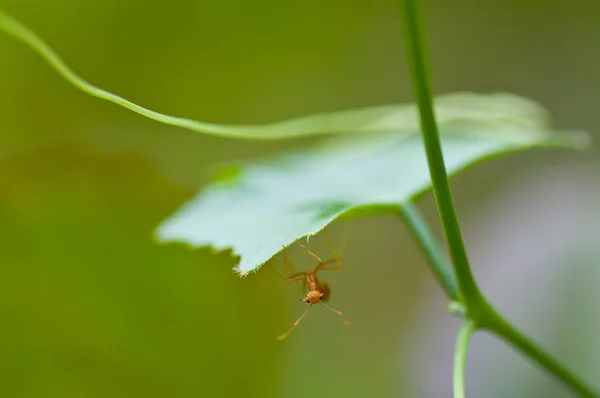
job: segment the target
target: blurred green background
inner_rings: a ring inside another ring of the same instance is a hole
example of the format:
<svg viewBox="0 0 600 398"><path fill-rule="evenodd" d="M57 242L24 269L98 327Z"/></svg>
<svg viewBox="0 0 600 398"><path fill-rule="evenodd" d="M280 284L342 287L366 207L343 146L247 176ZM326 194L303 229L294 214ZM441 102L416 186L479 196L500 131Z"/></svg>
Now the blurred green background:
<svg viewBox="0 0 600 398"><path fill-rule="evenodd" d="M219 139L161 125L133 113L82 94L62 80L30 50L4 34L0 39L0 397L303 397L317 394L326 397L451 397L451 351L458 323L445 314L445 300L400 221L383 215L353 222L343 271L327 276L334 293L331 305L344 311L354 324L345 329L332 314L315 310L285 342L275 340L304 311L296 287L285 284L267 267L243 280L233 274L234 261L225 253L155 245L150 238L154 227L200 189L216 166L314 143L314 139L264 143ZM172 0L168 3L137 0L1 0L0 6L41 35L83 78L145 106L169 114L222 123L260 123L317 112L412 100L396 3L392 0L262 1ZM537 151L494 160L453 179L453 190L478 279L496 304L530 334L589 381L600 387L600 322L596 236L600 235L600 166L596 147L587 153ZM558 127L587 129L598 139L600 92L600 3L593 0L430 1L425 2L435 91L509 91L535 99L550 109ZM470 354L467 388L475 396L569 397L556 382L493 338L478 335ZM419 203L439 235L433 199L429 194ZM313 264L301 251L291 250L299 268ZM343 225L332 226L333 239L339 245ZM325 253L321 240L314 239L315 252ZM282 266L279 255L272 264Z"/></svg>

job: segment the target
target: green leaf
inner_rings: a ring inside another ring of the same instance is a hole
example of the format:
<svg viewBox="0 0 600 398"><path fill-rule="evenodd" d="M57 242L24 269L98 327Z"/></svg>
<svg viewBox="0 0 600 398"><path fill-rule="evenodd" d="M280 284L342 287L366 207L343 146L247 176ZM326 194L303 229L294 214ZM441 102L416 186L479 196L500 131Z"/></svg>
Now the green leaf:
<svg viewBox="0 0 600 398"><path fill-rule="evenodd" d="M192 247L211 246L218 250L230 249L241 258L236 270L243 275L256 270L279 251L301 237L315 234L338 217L356 211L372 213L389 211L430 189L430 178L422 140L417 130L413 131L377 133L366 135L350 135L328 140L317 146L247 165L232 177L213 183L163 223L157 230L157 239L162 242L182 242ZM505 153L537 147L579 147L585 144L587 136L581 133L553 133L547 127L547 116L536 107L521 106L530 102L519 99L502 107L496 107L497 112L485 112L498 104L498 96L471 96L469 101L462 96L462 112L458 106L455 113L466 115L470 112L473 117L441 123L442 143L448 174L454 174L479 161ZM407 114L407 120L415 117Z"/></svg>

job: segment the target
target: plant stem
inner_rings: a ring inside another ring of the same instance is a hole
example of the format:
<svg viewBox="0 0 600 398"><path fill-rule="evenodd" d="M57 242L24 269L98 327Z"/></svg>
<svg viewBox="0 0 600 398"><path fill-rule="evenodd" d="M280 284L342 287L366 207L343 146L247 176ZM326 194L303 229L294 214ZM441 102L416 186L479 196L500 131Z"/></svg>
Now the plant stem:
<svg viewBox="0 0 600 398"><path fill-rule="evenodd" d="M428 73L428 61L424 35L421 28L421 18L418 0L400 0L401 12L414 91L418 107L422 132L433 189L445 236L448 243L454 271L457 279L458 289L466 309L466 320L458 336L455 358L455 368L454 385L456 398L464 398L464 382L465 364L468 342L475 327L475 323L501 337L532 359L572 389L585 397L596 397L600 396L554 359L519 332L489 305L487 301L481 293L473 277L464 245L450 190L442 153L440 140L434 112ZM424 223L414 223L412 218L411 230L431 262L438 278L444 283L446 280L439 271L441 264L432 246L432 240ZM444 284L448 293L453 291Z"/></svg>
<svg viewBox="0 0 600 398"><path fill-rule="evenodd" d="M471 318L467 319L463 328L467 327L467 322L474 322L470 319L476 319L479 328L487 330L504 340L565 384L567 386L584 397L600 397L600 394L580 380L554 358L539 347L509 322L483 298L470 314ZM439 244L435 239L416 207L411 203L406 203L399 207L400 214L404 217L412 234L424 252L436 276L451 300L455 298L453 293L457 291L455 278ZM454 379L455 397L462 397L456 393L458 386L458 380L464 380L464 367L462 376L457 374L459 359L461 355L462 346L457 342L457 347L455 353L455 370ZM459 341L464 341L460 338L464 335L459 332Z"/></svg>
<svg viewBox="0 0 600 398"><path fill-rule="evenodd" d="M460 295L456 278L451 264L437 242L426 222L417 207L410 201L398 206L399 212L421 249L431 267L431 269L448 296L453 300L457 300Z"/></svg>
<svg viewBox="0 0 600 398"><path fill-rule="evenodd" d="M476 325L474 321L466 318L460 329L458 334L455 348L454 363L453 384L454 398L465 398L465 381L466 365L469 342L473 333L476 329Z"/></svg>
<svg viewBox="0 0 600 398"><path fill-rule="evenodd" d="M486 329L504 340L531 359L536 362L574 391L585 397L600 397L599 393L594 391L591 386L587 385L546 352L540 348L494 310L492 309L490 315L488 325L482 325L482 329Z"/></svg>
<svg viewBox="0 0 600 398"><path fill-rule="evenodd" d="M117 95L95 86L85 80L72 70L50 46L33 31L0 9L0 29L25 44L41 56L44 61L68 82L81 91L97 98L111 102L151 119L165 124L206 134L229 138L260 140L272 140L299 137L315 134L322 134L330 132L308 127L296 126L287 122L283 122L260 125L230 125L210 123L179 117L167 115L148 109ZM335 132L341 132L347 129L339 126Z"/></svg>
<svg viewBox="0 0 600 398"><path fill-rule="evenodd" d="M518 330L499 313L482 297L478 305L472 309L470 316L462 327L467 328L467 323L473 323L475 318L480 328L487 330L504 340L533 361L546 370L567 386L584 397L600 397L600 395L582 381ZM452 274L451 269L441 247L432 234L417 208L411 202L399 206L399 211L406 221L408 227L430 263L434 273L451 299L456 299L454 295L458 293L456 286L456 280ZM464 380L464 368L459 368L458 361L466 355L466 350L463 346L468 340L463 333L468 333L462 329L457 342L455 354L455 365L454 382L455 398L464 397L464 393L457 384L459 380ZM457 374L458 370L462 370L463 374ZM464 354L460 350L465 350Z"/></svg>
<svg viewBox="0 0 600 398"><path fill-rule="evenodd" d="M408 60L411 72L414 92L419 111L422 133L426 151L433 189L445 236L448 242L450 253L460 292L469 311L468 304L478 302L481 296L472 274L463 241L451 194L447 175L444 163L438 129L435 119L428 73L428 61L424 35L421 28L421 17L417 0L400 0Z"/></svg>

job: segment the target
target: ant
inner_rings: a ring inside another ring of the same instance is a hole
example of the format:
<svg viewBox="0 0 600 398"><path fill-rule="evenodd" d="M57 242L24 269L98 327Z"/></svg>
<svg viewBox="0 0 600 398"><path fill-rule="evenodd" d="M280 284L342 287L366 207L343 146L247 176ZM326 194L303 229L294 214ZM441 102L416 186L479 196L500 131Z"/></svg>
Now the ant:
<svg viewBox="0 0 600 398"><path fill-rule="evenodd" d="M308 291L304 297L299 300L311 305L294 323L290 329L282 335L278 336L278 340L283 340L297 327L300 322L309 312L314 304L318 304L339 315L344 325L349 325L350 323L346 317L338 310L330 307L323 303L329 299L331 294L331 290L327 284L318 280L317 276L317 272L323 270L338 270L342 268L342 263L340 257L332 246L328 238L324 227L323 232L326 244L333 254L335 258L324 261L299 242L297 242L307 253L316 259L318 263L313 269L299 273L294 272L292 264L288 259L285 246L282 246L284 257L284 275L279 274L286 282L297 282L302 281L302 291L306 291L308 286Z"/></svg>

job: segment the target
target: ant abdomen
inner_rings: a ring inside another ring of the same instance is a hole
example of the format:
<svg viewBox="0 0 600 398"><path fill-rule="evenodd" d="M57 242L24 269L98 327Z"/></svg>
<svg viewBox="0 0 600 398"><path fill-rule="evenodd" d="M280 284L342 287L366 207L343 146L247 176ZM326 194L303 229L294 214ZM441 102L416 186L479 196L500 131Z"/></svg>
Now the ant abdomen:
<svg viewBox="0 0 600 398"><path fill-rule="evenodd" d="M321 298L321 301L328 301L331 295L331 290L328 284L323 282L319 282L317 286L317 289L324 294L323 295Z"/></svg>

